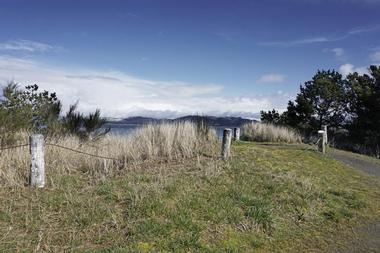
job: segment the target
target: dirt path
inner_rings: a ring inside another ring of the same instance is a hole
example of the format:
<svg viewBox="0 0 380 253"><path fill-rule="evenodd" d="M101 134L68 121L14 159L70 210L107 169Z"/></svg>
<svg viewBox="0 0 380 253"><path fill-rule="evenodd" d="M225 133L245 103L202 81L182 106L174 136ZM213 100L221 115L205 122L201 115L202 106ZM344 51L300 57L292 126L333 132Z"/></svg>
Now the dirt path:
<svg viewBox="0 0 380 253"><path fill-rule="evenodd" d="M343 250L337 250L333 252L347 253L366 252L380 252L380 220L378 220L371 224L355 229L354 230L356 237L349 245L350 246ZM368 174L380 177L380 162L373 160L373 159L358 155L347 152L336 150L330 150L332 151L328 154L332 157L354 168L362 171Z"/></svg>
<svg viewBox="0 0 380 253"><path fill-rule="evenodd" d="M335 150L331 150L330 155L337 160L338 160L352 167L367 173L371 175L380 176L380 162L376 162L371 158L366 158L363 156L343 151Z"/></svg>

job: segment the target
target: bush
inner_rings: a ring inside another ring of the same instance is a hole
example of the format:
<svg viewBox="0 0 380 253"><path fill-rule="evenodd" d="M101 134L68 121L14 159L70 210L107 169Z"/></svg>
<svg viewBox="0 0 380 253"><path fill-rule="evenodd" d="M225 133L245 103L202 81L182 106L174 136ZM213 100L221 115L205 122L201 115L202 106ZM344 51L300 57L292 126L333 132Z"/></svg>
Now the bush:
<svg viewBox="0 0 380 253"><path fill-rule="evenodd" d="M100 110L96 110L94 113L90 113L86 116L81 113L76 111L77 107L77 103L73 105L71 105L69 110L62 120L62 125L65 133L73 134L77 136L83 140L95 140L107 134L110 130L110 128L102 128L106 121L105 119L100 117Z"/></svg>
<svg viewBox="0 0 380 253"><path fill-rule="evenodd" d="M293 143L298 143L302 142L302 138L300 134L294 130L290 128L282 126L278 126L270 124L260 123L247 123L242 126L242 135L241 139L247 141L270 142Z"/></svg>
<svg viewBox="0 0 380 253"><path fill-rule="evenodd" d="M19 89L18 84L11 82L3 88L2 97L0 100L0 146L4 146L15 143L15 139L14 135L20 131L24 131L32 133L41 133L48 137L52 137L63 136L67 134L75 134L83 140L91 139L93 140L108 133L109 129L102 128L105 123L105 119L101 118L99 110L84 116L82 113L76 112L77 104L70 106L70 109L64 117L61 116L61 112L62 105L55 92L51 93L47 91L40 91L37 84L26 86L24 90Z"/></svg>

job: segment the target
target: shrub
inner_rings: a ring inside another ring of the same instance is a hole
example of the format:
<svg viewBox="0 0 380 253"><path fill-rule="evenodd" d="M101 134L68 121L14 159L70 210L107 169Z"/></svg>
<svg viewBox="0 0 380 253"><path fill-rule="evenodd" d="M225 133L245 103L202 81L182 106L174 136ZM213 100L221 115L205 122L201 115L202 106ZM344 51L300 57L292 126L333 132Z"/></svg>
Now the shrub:
<svg viewBox="0 0 380 253"><path fill-rule="evenodd" d="M19 89L18 84L11 82L2 89L3 96L0 100L0 146L5 146L14 143L14 136L17 132L24 131L35 133L42 133L47 137L58 136L62 136L66 134L74 134L84 140L91 139L93 140L108 133L109 129L102 128L106 121L100 115L99 109L87 115L77 112L77 104L71 105L69 110L65 116L61 118L61 112L62 105L56 94L45 90L41 92L37 84L26 86L24 90Z"/></svg>
<svg viewBox="0 0 380 253"><path fill-rule="evenodd" d="M270 124L260 123L245 123L242 128L242 135L241 139L247 141L270 142L293 143L299 143L303 141L301 135L294 130L290 128L282 126L278 126Z"/></svg>
<svg viewBox="0 0 380 253"><path fill-rule="evenodd" d="M83 140L95 140L102 136L106 135L110 130L109 128L102 128L106 121L105 119L100 116L100 110L97 109L94 113L90 113L86 116L81 113L76 111L77 109L77 104L75 104L70 106L69 110L63 118L62 123L63 128L65 133L73 134L77 136Z"/></svg>

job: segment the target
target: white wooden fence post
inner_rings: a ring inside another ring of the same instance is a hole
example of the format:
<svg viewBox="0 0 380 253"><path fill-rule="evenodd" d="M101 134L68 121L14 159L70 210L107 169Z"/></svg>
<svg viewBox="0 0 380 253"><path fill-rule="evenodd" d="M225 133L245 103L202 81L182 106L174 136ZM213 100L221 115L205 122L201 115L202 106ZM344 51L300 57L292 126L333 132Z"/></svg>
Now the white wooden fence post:
<svg viewBox="0 0 380 253"><path fill-rule="evenodd" d="M30 173L29 182L30 186L38 187L39 188L43 188L45 185L45 175L44 152L44 139L43 135L39 134L37 134L29 137L29 141L31 158L31 162Z"/></svg>
<svg viewBox="0 0 380 253"><path fill-rule="evenodd" d="M239 141L240 139L240 128L236 128L238 127L234 128L233 136L233 140L235 141Z"/></svg>
<svg viewBox="0 0 380 253"><path fill-rule="evenodd" d="M318 136L320 139L319 143L318 144L319 151L323 153L324 155L326 152L326 138L325 131L321 130L318 131Z"/></svg>
<svg viewBox="0 0 380 253"><path fill-rule="evenodd" d="M231 139L232 135L232 130L228 128L225 128L223 132L222 147L222 151L221 153L222 157L224 160L228 159L228 158L230 154Z"/></svg>
<svg viewBox="0 0 380 253"><path fill-rule="evenodd" d="M327 146L328 142L328 138L327 125L325 125L324 124L323 129L325 133L325 139L326 143L325 143Z"/></svg>

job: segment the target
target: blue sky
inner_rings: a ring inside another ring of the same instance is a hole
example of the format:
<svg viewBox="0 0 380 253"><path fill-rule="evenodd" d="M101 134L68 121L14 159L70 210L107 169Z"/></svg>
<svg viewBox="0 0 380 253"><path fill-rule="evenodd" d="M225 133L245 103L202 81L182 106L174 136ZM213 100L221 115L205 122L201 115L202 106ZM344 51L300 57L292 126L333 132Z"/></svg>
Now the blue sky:
<svg viewBox="0 0 380 253"><path fill-rule="evenodd" d="M121 117L139 115L162 117L173 117L191 113L255 117L260 110L274 107L283 111L288 100L294 98L300 84L310 79L317 69L336 69L345 74L354 71L364 73L370 64L378 64L380 60L380 0L302 0L216 1L113 1L82 1L0 0L0 83L4 85L7 81L14 80L22 85L36 83L45 89L57 91L66 106L78 100L81 110L88 111L99 108L108 116Z"/></svg>

